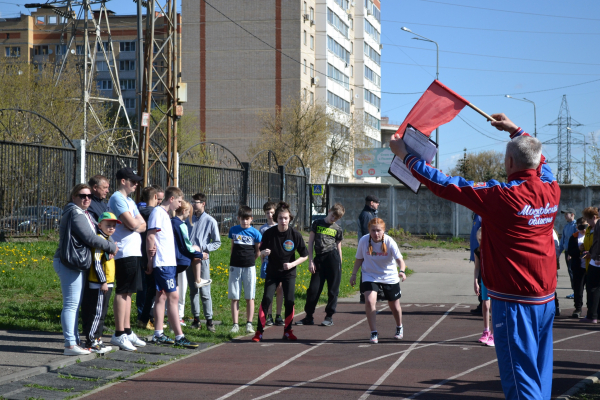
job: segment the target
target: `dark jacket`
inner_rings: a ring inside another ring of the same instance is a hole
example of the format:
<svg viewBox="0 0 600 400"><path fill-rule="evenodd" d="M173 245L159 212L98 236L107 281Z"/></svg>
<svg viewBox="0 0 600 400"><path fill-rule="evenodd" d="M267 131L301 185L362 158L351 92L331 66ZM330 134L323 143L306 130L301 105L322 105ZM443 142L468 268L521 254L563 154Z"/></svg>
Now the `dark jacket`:
<svg viewBox="0 0 600 400"><path fill-rule="evenodd" d="M198 252L190 252L187 246L182 228L182 224L187 233L187 226L181 219L177 217L173 217L171 220L175 242L175 248L177 263L178 266L190 266L192 258L202 258L202 253ZM189 232L188 234L188 242L189 240Z"/></svg>
<svg viewBox="0 0 600 400"><path fill-rule="evenodd" d="M61 220L60 227L59 244L56 252L53 258L60 258L60 252L62 244L67 242L67 235L73 235L78 241L91 249L96 248L108 253L116 253L116 244L108 241L98 236L95 227L93 230L88 221L88 216L86 212L73 203L69 203L64 207ZM71 221L71 229L69 232L68 225L69 218Z"/></svg>
<svg viewBox="0 0 600 400"><path fill-rule="evenodd" d="M593 240L592 245L589 251L591 258L591 260L594 260L596 264L600 264L598 262L600 259L600 229L594 229Z"/></svg>
<svg viewBox="0 0 600 400"><path fill-rule="evenodd" d="M579 232L577 231L576 233L569 238L567 249L567 254L572 258L570 259L575 259L579 260L581 256L581 251L580 253L578 242L578 238Z"/></svg>
<svg viewBox="0 0 600 400"><path fill-rule="evenodd" d="M100 199L95 196L92 196L92 199L89 207L87 211L92 217L95 223L97 224L99 218L102 213L109 211L109 208L107 203Z"/></svg>
<svg viewBox="0 0 600 400"><path fill-rule="evenodd" d="M366 204L358 218L358 239L360 240L361 237L369 233L368 230L368 224L370 220L377 217L378 210L373 209Z"/></svg>
<svg viewBox="0 0 600 400"><path fill-rule="evenodd" d="M141 246L142 256L142 269L146 269L148 263L148 259L147 255L146 246L147 231L140 234L142 242ZM138 203L138 209L144 220L147 224L150 215L155 207L150 207L146 206L146 203Z"/></svg>

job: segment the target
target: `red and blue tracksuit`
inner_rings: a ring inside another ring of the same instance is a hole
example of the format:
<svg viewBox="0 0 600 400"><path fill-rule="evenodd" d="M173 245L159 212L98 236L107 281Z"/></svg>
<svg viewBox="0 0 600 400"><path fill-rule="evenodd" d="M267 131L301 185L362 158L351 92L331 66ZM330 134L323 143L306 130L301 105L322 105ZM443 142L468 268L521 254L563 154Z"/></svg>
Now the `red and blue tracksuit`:
<svg viewBox="0 0 600 400"><path fill-rule="evenodd" d="M543 156L539 168L520 171L510 175L505 184L495 180L479 183L468 181L461 177L449 177L409 153L403 161L417 179L436 195L467 207L482 217L482 235L481 246L486 249L481 258L481 269L482 279L492 300L492 321L494 325L494 337L503 390L507 399L550 399L552 380L552 326L555 312L554 301L556 285L556 256L552 233L560 199L560 188ZM520 127L510 138L526 134Z"/></svg>

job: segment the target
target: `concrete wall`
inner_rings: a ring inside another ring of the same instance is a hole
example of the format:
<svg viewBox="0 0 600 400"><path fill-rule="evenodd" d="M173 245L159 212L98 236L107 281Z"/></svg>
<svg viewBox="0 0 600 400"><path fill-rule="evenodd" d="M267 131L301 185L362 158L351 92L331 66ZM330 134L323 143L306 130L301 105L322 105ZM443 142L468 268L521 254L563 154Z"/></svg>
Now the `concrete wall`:
<svg viewBox="0 0 600 400"><path fill-rule="evenodd" d="M469 236L471 228L473 213L467 208L435 196L426 188L422 186L417 196L402 185L344 183L329 185L330 205L336 202L340 202L345 206L346 214L339 223L343 229L350 231L357 231L358 217L364 206L364 200L367 195L375 195L380 198L379 217L386 221L388 228L399 227L417 235L424 235L428 233L435 233L439 235L458 236ZM559 209L574 208L576 212L576 217L580 217L582 211L586 206L600 206L600 186L584 187L580 185L561 185L561 197ZM565 219L560 213L555 220L555 228L560 235L565 224Z"/></svg>

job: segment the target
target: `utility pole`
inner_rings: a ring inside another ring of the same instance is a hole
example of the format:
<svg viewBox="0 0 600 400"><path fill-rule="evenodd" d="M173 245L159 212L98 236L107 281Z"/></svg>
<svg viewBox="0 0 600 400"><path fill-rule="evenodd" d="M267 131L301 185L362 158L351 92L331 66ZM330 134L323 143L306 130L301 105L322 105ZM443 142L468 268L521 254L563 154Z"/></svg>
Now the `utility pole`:
<svg viewBox="0 0 600 400"><path fill-rule="evenodd" d="M567 101L566 95L563 95L558 118L548 125L553 126L557 126L557 137L544 143L557 145L557 156L556 160L557 164L557 181L560 183L568 184L572 183L571 166L572 162L571 147L573 143L571 137L571 131L573 127L582 126L582 125L571 117Z"/></svg>

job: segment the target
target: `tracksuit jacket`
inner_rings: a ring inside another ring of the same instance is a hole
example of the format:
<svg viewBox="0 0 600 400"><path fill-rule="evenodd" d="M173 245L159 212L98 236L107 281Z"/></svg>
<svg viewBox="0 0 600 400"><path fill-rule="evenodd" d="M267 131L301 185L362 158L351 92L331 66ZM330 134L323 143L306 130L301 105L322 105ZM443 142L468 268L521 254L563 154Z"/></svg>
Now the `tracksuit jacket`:
<svg viewBox="0 0 600 400"><path fill-rule="evenodd" d="M491 298L524 304L542 304L553 301L557 282L556 277L556 256L552 233L560 198L560 188L543 156L539 168L515 172L509 176L506 183L501 183L495 180L477 183L468 181L461 177L448 177L413 155L408 154L403 161L415 177L436 195L467 207L482 217L482 236L481 247L486 249L481 258L481 272L483 281ZM526 134L520 127L510 138Z"/></svg>

